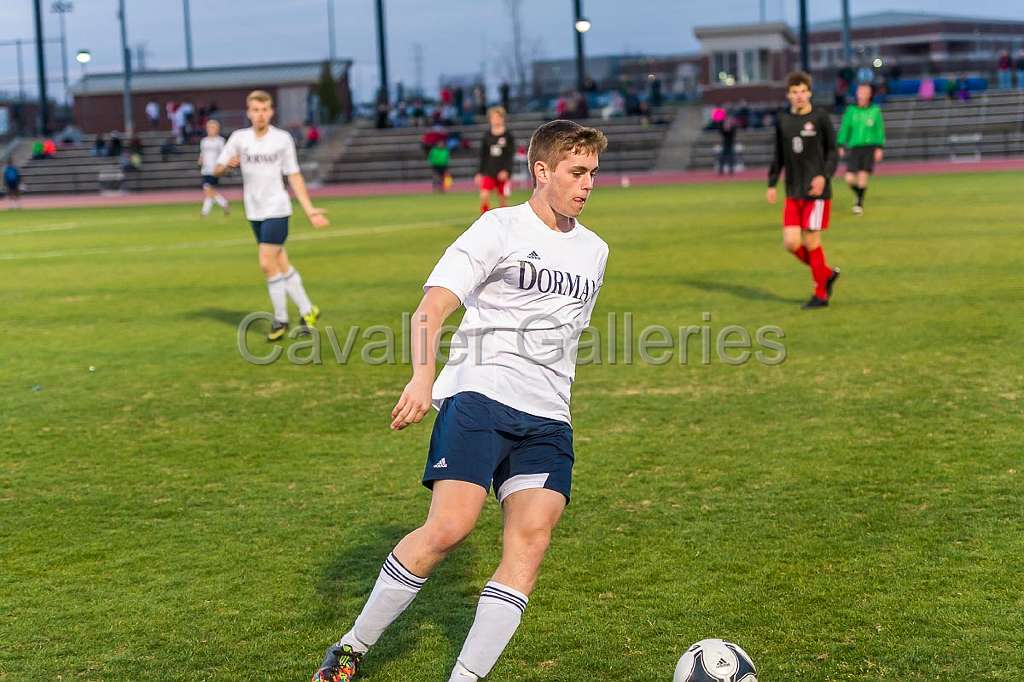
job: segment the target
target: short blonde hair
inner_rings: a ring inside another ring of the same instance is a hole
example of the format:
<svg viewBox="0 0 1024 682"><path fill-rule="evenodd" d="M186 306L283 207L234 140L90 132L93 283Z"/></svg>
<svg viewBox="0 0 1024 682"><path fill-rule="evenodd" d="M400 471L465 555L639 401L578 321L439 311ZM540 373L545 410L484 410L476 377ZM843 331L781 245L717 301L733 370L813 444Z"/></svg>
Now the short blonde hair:
<svg viewBox="0 0 1024 682"><path fill-rule="evenodd" d="M554 170L558 163L571 153L584 153L599 154L607 148L607 139L603 132L594 128L586 127L569 120L554 120L540 126L532 135L528 151L528 159L531 176L536 162L542 161Z"/></svg>
<svg viewBox="0 0 1024 682"><path fill-rule="evenodd" d="M269 93L263 90L254 90L247 95L246 100L247 104L253 101L267 104L269 106L273 106L273 98Z"/></svg>
<svg viewBox="0 0 1024 682"><path fill-rule="evenodd" d="M488 118L492 115L498 114L503 118L507 118L507 113L503 106L492 106L486 111Z"/></svg>

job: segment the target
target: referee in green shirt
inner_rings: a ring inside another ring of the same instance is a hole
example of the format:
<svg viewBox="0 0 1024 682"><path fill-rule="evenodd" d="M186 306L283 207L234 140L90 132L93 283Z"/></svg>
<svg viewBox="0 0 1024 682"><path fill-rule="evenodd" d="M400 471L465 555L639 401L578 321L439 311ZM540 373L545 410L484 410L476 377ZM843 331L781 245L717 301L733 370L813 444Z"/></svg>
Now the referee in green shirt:
<svg viewBox="0 0 1024 682"><path fill-rule="evenodd" d="M856 196L853 213L857 215L863 214L863 203L868 184L869 176L874 171L874 164L882 160L885 141L884 122L880 108L872 102L872 88L871 84L861 83L856 90L856 106L847 108L844 114L838 135L839 155L846 160L847 171L844 179Z"/></svg>

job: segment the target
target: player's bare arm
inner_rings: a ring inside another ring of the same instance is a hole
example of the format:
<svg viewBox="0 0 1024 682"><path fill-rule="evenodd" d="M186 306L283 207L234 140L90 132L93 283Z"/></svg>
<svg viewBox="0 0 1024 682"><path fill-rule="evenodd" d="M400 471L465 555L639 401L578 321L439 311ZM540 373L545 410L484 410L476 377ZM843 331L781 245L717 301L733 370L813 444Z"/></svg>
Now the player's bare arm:
<svg viewBox="0 0 1024 682"><path fill-rule="evenodd" d="M435 359L440 339L440 329L449 316L459 308L461 303L456 295L444 287L431 287L425 294L413 316L411 324L413 375L391 413L392 420L390 429L400 430L414 423L419 423L430 409L432 402L432 391L436 369Z"/></svg>
<svg viewBox="0 0 1024 682"><path fill-rule="evenodd" d="M310 200L307 188L301 173L294 173L287 176L289 185L314 228L321 229L327 227L329 224L325 209L319 209L314 207Z"/></svg>
<svg viewBox="0 0 1024 682"><path fill-rule="evenodd" d="M809 191L810 196L821 196L825 190L826 179L824 176L820 175L812 178Z"/></svg>
<svg viewBox="0 0 1024 682"><path fill-rule="evenodd" d="M237 155L230 158L226 164L218 164L214 170L213 175L217 177L221 177L230 169L238 168L240 165L240 159Z"/></svg>

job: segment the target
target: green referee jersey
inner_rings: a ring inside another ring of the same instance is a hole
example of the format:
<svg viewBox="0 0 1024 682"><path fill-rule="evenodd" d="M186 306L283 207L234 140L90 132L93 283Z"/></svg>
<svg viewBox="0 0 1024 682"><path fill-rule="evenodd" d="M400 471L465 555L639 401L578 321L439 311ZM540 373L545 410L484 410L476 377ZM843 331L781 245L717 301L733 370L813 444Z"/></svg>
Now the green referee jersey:
<svg viewBox="0 0 1024 682"><path fill-rule="evenodd" d="M850 106L845 111L837 139L839 146L849 148L868 146L876 146L880 147L885 145L885 132L883 118L880 108L873 103L866 107Z"/></svg>

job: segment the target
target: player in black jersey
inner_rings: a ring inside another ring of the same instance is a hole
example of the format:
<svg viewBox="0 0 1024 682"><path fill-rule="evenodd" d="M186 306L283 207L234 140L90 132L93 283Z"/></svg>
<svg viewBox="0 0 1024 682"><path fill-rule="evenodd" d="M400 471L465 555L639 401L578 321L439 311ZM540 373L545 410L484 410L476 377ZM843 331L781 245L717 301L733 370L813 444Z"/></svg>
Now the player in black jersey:
<svg viewBox="0 0 1024 682"><path fill-rule="evenodd" d="M498 106L488 109L488 117L490 128L481 141L479 171L474 179L480 188L480 213L486 212L490 207L490 192L496 189L499 199L499 205L504 208L507 204L507 198L511 192L511 182L510 178L513 167L515 152L514 138L506 126L506 112L504 108Z"/></svg>
<svg viewBox="0 0 1024 682"><path fill-rule="evenodd" d="M794 72L787 77L787 96L791 110L779 114L776 127L774 157L769 170L767 200L774 205L777 200L776 185L783 169L785 173L786 198L783 219L783 240L785 248L810 267L816 291L804 307L815 308L828 306L833 287L840 274L839 269L827 266L820 235L829 225L831 194L830 180L838 165L838 153L833 125L827 112L814 109L811 102L811 77L803 72Z"/></svg>

